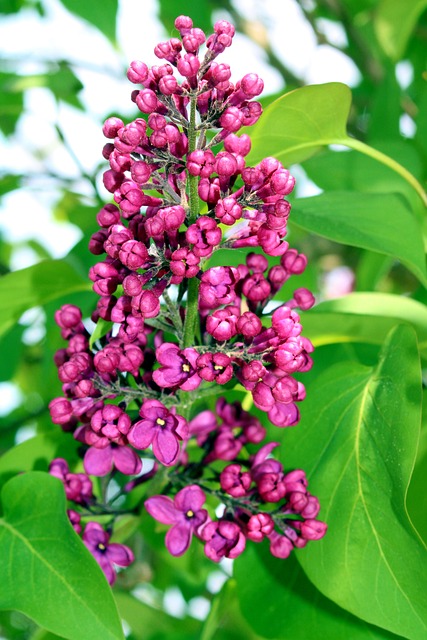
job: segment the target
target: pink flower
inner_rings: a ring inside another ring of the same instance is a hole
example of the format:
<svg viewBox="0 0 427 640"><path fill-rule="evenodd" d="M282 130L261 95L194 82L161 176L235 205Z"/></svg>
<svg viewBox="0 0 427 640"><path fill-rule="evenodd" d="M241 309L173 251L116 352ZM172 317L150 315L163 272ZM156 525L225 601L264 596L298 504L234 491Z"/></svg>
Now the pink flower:
<svg viewBox="0 0 427 640"><path fill-rule="evenodd" d="M179 455L179 441L188 437L188 425L184 418L171 412L158 400L149 400L145 399L141 408L139 414L143 419L135 423L130 430L128 436L129 442L137 449L145 449L152 444L154 454L159 461L166 466L170 466L176 463Z"/></svg>
<svg viewBox="0 0 427 640"><path fill-rule="evenodd" d="M178 492L173 500L169 497L158 495L152 497L145 501L145 507L150 515L161 523L166 524L173 525L166 535L166 546L170 553L175 556L180 556L187 550L191 542L192 536L207 519L207 511L201 508L205 502L206 498L204 492L196 485L189 485Z"/></svg>
<svg viewBox="0 0 427 640"><path fill-rule="evenodd" d="M201 530L201 538L206 541L204 550L207 557L218 563L224 556L232 559L237 557L244 551L246 543L245 537L241 529L236 523L224 520L220 520L216 522L210 522Z"/></svg>
<svg viewBox="0 0 427 640"><path fill-rule="evenodd" d="M156 356L157 360L162 366L153 372L153 379L160 387L165 388L178 387L185 391L191 391L197 388L201 384L201 379L197 372L197 360L199 355L195 349L189 348L182 350L174 343L163 343L156 351Z"/></svg>
<svg viewBox="0 0 427 640"><path fill-rule="evenodd" d="M102 527L99 523L93 522L89 522L86 526L83 535L83 541L86 546L100 566L107 578L110 585L113 585L116 579L116 574L114 569L114 565L125 567L129 566L134 560L134 556L131 550L125 545L114 543L109 543L110 536Z"/></svg>

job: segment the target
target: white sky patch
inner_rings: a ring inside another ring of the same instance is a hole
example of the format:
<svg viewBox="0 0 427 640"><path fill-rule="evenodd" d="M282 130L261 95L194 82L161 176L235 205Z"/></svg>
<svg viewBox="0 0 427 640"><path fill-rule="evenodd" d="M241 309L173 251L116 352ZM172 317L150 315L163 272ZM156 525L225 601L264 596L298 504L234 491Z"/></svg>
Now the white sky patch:
<svg viewBox="0 0 427 640"><path fill-rule="evenodd" d="M399 124L400 134L408 138L414 138L417 129L416 124L412 118L408 114L404 114L400 116Z"/></svg>
<svg viewBox="0 0 427 640"><path fill-rule="evenodd" d="M361 75L355 63L344 53L329 45L321 45L316 48L316 53L312 58L308 66L305 74L305 78L308 84L313 84L333 82L341 82L353 87L359 84L361 80Z"/></svg>
<svg viewBox="0 0 427 640"><path fill-rule="evenodd" d="M397 63L395 70L397 80L401 88L404 90L412 83L414 75L414 71L413 66L410 61L404 60Z"/></svg>
<svg viewBox="0 0 427 640"><path fill-rule="evenodd" d="M18 387L14 384L9 382L0 383L0 416L6 415L19 406L22 401L23 397L21 392Z"/></svg>

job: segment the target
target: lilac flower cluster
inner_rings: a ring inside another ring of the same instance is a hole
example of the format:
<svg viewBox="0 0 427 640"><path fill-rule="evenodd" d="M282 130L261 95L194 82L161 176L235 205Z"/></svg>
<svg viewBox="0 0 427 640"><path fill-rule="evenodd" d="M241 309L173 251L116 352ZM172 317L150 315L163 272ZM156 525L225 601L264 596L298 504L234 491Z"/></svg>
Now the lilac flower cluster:
<svg viewBox="0 0 427 640"><path fill-rule="evenodd" d="M258 542L267 537L274 556L286 558L292 549L324 536L326 525L316 519L320 508L317 499L308 493L306 476L300 469L286 473L271 453L277 443L265 443L266 431L257 418L244 411L240 403L218 398L215 412L205 408L218 385L244 388L272 424L283 428L299 422L298 403L305 398L305 387L293 376L311 369L313 345L303 334L297 308L308 310L315 301L308 289L296 289L292 299L275 309L270 319L264 310L289 277L303 273L308 260L285 242L291 205L284 199L294 188L294 179L278 160L268 157L255 166L245 164L252 144L247 134L235 135L243 127L256 123L263 110L254 98L262 92L263 81L252 72L233 85L229 66L215 60L232 42L234 27L226 21L217 22L209 38L184 15L174 22L180 37L158 45L154 51L163 64L149 68L141 61L131 63L127 78L139 87L131 95L142 115L126 125L118 118L109 118L102 129L108 141L102 152L111 167L104 173L104 185L114 198L96 214L100 229L90 238L90 252L103 258L88 272L99 300L91 319L98 324L91 339L77 307L65 304L54 316L68 345L55 355L64 395L50 402L51 419L82 444L84 474L71 474L65 461L53 461L50 472L63 481L68 499L76 503L69 516L77 531L81 531L79 512L91 516L105 508L113 519L119 512L93 495L89 475L109 478L116 472L136 477L124 486L121 495L155 475L170 495L153 495L144 502L149 515L170 527L165 542L173 556L186 552L193 535L204 542L206 555L213 560L240 555L248 539ZM124 546L108 544L108 533L93 521L87 523L82 537L112 583L111 563L127 567L133 554ZM245 248L245 265L208 266L210 257L221 248ZM213 521L204 505L208 494L224 505L222 517ZM153 458L155 467L143 474L143 458Z"/></svg>

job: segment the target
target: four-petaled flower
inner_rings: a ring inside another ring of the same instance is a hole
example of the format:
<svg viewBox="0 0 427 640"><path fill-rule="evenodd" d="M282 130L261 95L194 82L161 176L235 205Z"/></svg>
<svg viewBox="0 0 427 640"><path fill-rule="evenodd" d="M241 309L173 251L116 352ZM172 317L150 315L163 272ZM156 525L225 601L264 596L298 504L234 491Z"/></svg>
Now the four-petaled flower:
<svg viewBox="0 0 427 640"><path fill-rule="evenodd" d="M168 497L159 495L151 497L145 501L145 507L152 517L164 524L173 525L166 535L166 546L170 553L175 556L180 556L187 550L191 542L193 533L197 533L198 528L205 523L207 516L207 511L201 508L205 501L205 493L196 485L191 485L184 488L178 492L173 500Z"/></svg>
<svg viewBox="0 0 427 640"><path fill-rule="evenodd" d="M133 562L134 558L133 552L127 546L116 543L109 543L110 536L99 523L93 522L89 522L86 526L83 535L83 541L86 546L100 566L107 578L110 585L113 585L116 579L116 573L113 566L127 567Z"/></svg>

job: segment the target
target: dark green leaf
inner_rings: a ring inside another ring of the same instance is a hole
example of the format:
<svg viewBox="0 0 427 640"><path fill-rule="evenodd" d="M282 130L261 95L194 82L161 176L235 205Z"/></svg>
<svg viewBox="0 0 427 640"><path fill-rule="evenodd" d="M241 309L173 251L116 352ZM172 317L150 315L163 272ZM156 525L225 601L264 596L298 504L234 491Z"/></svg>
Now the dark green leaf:
<svg viewBox="0 0 427 640"><path fill-rule="evenodd" d="M427 284L427 276L421 226L408 209L403 198L394 194L368 194L337 191L295 201L294 209L293 224L337 242L367 249L391 256L400 261L421 280L422 284ZM396 233L400 228L403 233Z"/></svg>
<svg viewBox="0 0 427 640"><path fill-rule="evenodd" d="M179 35L174 26L175 19L184 12L187 15L191 16L194 26L203 30L207 35L213 32L211 13L216 8L214 4L211 0L204 0L201 2L192 3L188 9L185 9L181 0L160 0L159 5L159 16L169 37L178 37Z"/></svg>
<svg viewBox="0 0 427 640"><path fill-rule="evenodd" d="M286 463L288 467L303 466L307 471L311 491L318 496L323 507L320 517L328 523L329 529L323 541L310 544L296 556L309 578L321 592L342 607L366 621L413 640L423 640L427 633L427 603L422 585L427 585L427 551L408 519L405 506L405 496L415 460L420 427L421 377L415 334L410 327L400 326L392 330L385 344L377 366L373 368L347 363L333 367L319 379L306 400L301 426L286 435Z"/></svg>
<svg viewBox="0 0 427 640"><path fill-rule="evenodd" d="M63 487L59 481L46 473L31 472L16 477L9 481L2 490L3 516L0 520L0 542L2 561L0 568L0 608L20 610L48 630L70 640L100 640L124 640L119 618L110 589L101 570L72 528L66 515L65 495Z"/></svg>

